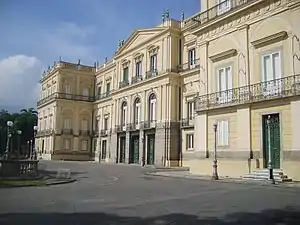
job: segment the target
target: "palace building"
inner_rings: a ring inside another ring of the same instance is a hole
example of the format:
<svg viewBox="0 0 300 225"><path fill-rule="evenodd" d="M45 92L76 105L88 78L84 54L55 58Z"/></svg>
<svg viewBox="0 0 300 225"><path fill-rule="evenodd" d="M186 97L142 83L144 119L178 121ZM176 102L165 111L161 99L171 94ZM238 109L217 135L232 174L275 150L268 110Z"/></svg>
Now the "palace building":
<svg viewBox="0 0 300 225"><path fill-rule="evenodd" d="M216 143L219 176L239 177L257 170L262 170L268 167L269 157L275 169L282 171L294 180L300 180L300 116L300 30L299 23L300 5L299 0L201 0L201 12L181 21L171 19L168 12L163 15L162 23L156 27L134 31L126 41L121 41L113 58L105 61L103 65L86 66L79 63L71 63L60 60L47 70L41 79L42 93L38 104L39 120L37 138L37 148L44 159L61 160L93 160L111 163L122 163L164 166L189 166L191 173L211 175Z"/></svg>

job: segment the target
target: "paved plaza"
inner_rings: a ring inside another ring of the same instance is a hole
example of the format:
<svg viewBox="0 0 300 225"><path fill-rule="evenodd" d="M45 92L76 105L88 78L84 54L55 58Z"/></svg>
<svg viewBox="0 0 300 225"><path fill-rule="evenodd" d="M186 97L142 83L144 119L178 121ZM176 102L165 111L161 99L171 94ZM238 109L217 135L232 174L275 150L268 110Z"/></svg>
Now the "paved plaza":
<svg viewBox="0 0 300 225"><path fill-rule="evenodd" d="M147 170L139 166L102 164L90 162L42 162L49 169L69 168L77 181L73 183L46 187L31 187L4 189L0 189L1 202L0 207L0 225L13 224L29 224L33 225L37 224L48 225L70 224L74 225L81 224L117 224L177 224L183 225L196 224L204 225L215 224L262 224L266 225L277 224L299 224L300 218L300 188L289 188L220 182L151 176L144 175Z"/></svg>

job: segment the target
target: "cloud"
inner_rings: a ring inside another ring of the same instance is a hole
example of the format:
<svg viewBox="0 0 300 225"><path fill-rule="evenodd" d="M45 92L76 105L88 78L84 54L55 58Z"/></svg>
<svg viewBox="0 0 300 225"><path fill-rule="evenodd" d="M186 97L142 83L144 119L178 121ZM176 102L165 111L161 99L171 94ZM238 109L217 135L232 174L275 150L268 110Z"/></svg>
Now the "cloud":
<svg viewBox="0 0 300 225"><path fill-rule="evenodd" d="M37 101L38 97L37 93L38 84L38 80L42 71L42 63L36 57L23 55L16 55L0 60L0 104L3 105L11 106L15 105L23 107L32 106L33 103Z"/></svg>

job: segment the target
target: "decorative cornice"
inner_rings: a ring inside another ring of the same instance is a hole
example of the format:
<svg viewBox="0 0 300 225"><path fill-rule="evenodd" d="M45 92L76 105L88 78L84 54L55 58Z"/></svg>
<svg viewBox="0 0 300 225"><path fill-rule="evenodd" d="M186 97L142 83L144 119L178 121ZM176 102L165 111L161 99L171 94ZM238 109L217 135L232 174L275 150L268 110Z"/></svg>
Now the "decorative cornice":
<svg viewBox="0 0 300 225"><path fill-rule="evenodd" d="M124 59L121 61L121 65L124 67L128 66L130 64L130 60Z"/></svg>
<svg viewBox="0 0 300 225"><path fill-rule="evenodd" d="M210 58L213 62L215 62L231 57L235 56L237 54L237 50L235 49L232 49L219 53L216 54L208 57Z"/></svg>
<svg viewBox="0 0 300 225"><path fill-rule="evenodd" d="M150 55L157 53L159 49L159 46L155 45L151 45L147 47L147 49Z"/></svg>
<svg viewBox="0 0 300 225"><path fill-rule="evenodd" d="M105 80L106 82L110 82L112 79L112 77L110 76L108 77L106 77Z"/></svg>
<svg viewBox="0 0 300 225"><path fill-rule="evenodd" d="M255 47L253 48L258 48L274 43L284 40L287 38L288 38L288 33L286 31L283 31L276 33L269 36L264 37L260 39L251 42L251 44Z"/></svg>
<svg viewBox="0 0 300 225"><path fill-rule="evenodd" d="M142 59L144 55L143 53L137 53L133 55L133 58L136 60L134 61L138 61L142 60Z"/></svg>

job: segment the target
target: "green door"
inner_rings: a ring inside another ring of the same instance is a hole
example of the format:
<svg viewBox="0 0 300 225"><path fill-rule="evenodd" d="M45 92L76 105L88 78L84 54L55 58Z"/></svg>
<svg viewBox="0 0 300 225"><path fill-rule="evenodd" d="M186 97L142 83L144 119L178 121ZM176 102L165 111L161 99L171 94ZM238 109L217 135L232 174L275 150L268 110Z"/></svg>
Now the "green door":
<svg viewBox="0 0 300 225"><path fill-rule="evenodd" d="M153 134L149 135L148 134L148 138L147 155L147 164L150 165L154 165L155 151L155 135Z"/></svg>
<svg viewBox="0 0 300 225"><path fill-rule="evenodd" d="M131 143L130 147L131 146L130 150L129 163L133 163L138 164L139 162L139 136L132 136L131 139Z"/></svg>
<svg viewBox="0 0 300 225"><path fill-rule="evenodd" d="M125 163L125 154L126 142L126 138L124 137L120 137L120 161L118 162L123 163Z"/></svg>
<svg viewBox="0 0 300 225"><path fill-rule="evenodd" d="M280 127L279 114L271 114L270 117L270 122L268 126L268 119L269 115L267 115L263 116L263 142L264 162L264 167L266 168L268 167L269 157L269 145L271 149L271 153L272 165L274 169L280 169L280 148L281 144L280 139Z"/></svg>

